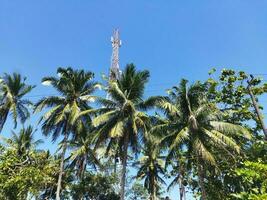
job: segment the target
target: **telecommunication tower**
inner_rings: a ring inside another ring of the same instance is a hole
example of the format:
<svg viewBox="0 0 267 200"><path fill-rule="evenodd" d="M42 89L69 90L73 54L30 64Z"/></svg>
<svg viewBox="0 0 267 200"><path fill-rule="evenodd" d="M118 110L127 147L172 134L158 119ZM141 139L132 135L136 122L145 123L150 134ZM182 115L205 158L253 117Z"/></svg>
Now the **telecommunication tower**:
<svg viewBox="0 0 267 200"><path fill-rule="evenodd" d="M122 43L119 37L119 31L118 29L114 29L112 37L111 36L112 49L111 64L109 78L110 80L114 80L119 79L120 75L119 62L119 49Z"/></svg>

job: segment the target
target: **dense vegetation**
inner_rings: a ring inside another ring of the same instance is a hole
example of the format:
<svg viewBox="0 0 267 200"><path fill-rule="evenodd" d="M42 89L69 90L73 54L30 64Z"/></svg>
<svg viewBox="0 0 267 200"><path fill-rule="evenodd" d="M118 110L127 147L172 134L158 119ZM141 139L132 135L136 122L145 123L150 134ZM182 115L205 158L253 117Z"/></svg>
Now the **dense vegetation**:
<svg viewBox="0 0 267 200"><path fill-rule="evenodd" d="M133 64L128 64L117 81L105 79L100 83L94 81L94 72L69 68L58 68L56 76L43 77L42 83L56 91L57 95L45 97L33 102L27 99L34 86L28 84L26 79L19 74L4 74L0 80L0 133L9 117L13 118L14 130L8 133L9 137L1 136L0 153L0 199L7 200L46 199L58 199L119 200L130 199L135 200L148 199L152 200L165 199L164 192L178 185L177 199L184 200L189 192L193 192L195 198L204 200L267 199L267 144L264 135L261 121L255 110L248 88L248 84L259 105L259 109L263 110L259 100L266 101L267 85L258 77L252 79L244 72L224 69L219 75L215 70L209 71L209 78L205 82L196 81L190 84L188 80L183 79L175 86L167 90L166 96L152 96L145 99L145 87L149 79L149 72L145 70L139 72ZM57 142L58 150L52 155L48 149L39 149L39 144L45 141L35 139L37 127L46 136L51 136L52 142ZM41 117L38 126L30 118L37 113L41 113ZM105 94L100 96L98 90L104 90ZM18 120L23 128L17 130ZM33 123L27 127L24 122Z"/></svg>

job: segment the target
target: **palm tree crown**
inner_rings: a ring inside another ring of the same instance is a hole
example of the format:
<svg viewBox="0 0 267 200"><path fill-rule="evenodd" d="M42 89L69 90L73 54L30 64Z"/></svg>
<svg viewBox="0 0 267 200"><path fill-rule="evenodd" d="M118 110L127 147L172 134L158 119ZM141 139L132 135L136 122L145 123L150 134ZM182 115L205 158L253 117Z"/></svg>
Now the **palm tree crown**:
<svg viewBox="0 0 267 200"><path fill-rule="evenodd" d="M140 179L144 179L144 186L148 191L150 195L150 200L156 200L157 196L158 191L159 192L161 184L166 184L160 175L164 175L165 173L165 168L164 170L165 163L163 157L164 156L160 156L160 151L158 147L157 148L158 143L154 142L155 141L148 140L145 144L143 155L137 163L137 165L139 169L136 177Z"/></svg>
<svg viewBox="0 0 267 200"><path fill-rule="evenodd" d="M87 165L90 165L97 169L97 167L101 167L101 164L98 158L96 152L93 150L92 145L93 147L92 140L92 136L90 133L90 129L86 126L82 127L82 131L79 135L79 137L71 141L70 142L69 147L71 150L71 154L69 158L70 162L70 167L75 169L76 171L77 176L82 180L84 178L84 174L86 170Z"/></svg>
<svg viewBox="0 0 267 200"><path fill-rule="evenodd" d="M77 116L81 110L88 109L90 108L88 104L89 101L93 101L95 97L91 95L97 88L98 84L90 80L95 76L90 72L86 72L83 70L74 70L71 68L58 68L57 72L60 77L45 77L42 81L44 85L50 85L56 89L59 92L60 96L52 96L46 97L37 102L35 106L35 112L43 110L45 108L50 108L50 110L44 114L41 120L43 122L42 129L43 133L46 135L52 134L52 139L56 140L61 133L64 135L72 130L74 123L77 118Z"/></svg>
<svg viewBox="0 0 267 200"><path fill-rule="evenodd" d="M94 111L101 114L92 120L94 127L98 127L97 135L95 137L97 141L97 144L106 141L106 139L111 139L117 138L121 139L121 143L127 136L130 145L134 150L138 150L138 140L142 135L139 133L147 133L147 128L149 120L149 116L142 111L144 103L143 96L145 84L148 80L149 76L149 71L136 71L135 66L132 64L127 65L125 70L122 74L120 80L109 82L108 92L111 98L107 99L98 98L98 102L105 106ZM91 110L82 113L82 115L92 112Z"/></svg>
<svg viewBox="0 0 267 200"><path fill-rule="evenodd" d="M5 139L9 146L15 149L18 155L18 156L22 156L26 155L37 146L43 142L41 139L37 140L34 140L34 131L32 126L27 126L29 127L23 128L21 129L17 135L15 132L12 132L12 137L9 139Z"/></svg>
<svg viewBox="0 0 267 200"><path fill-rule="evenodd" d="M29 100L25 99L24 100L24 96L30 92L35 86L25 84L26 78L21 77L21 75L17 73L13 73L13 75L5 74L4 75L2 79L0 79L0 132L1 132L6 121L8 114L11 113L13 120L15 129L17 125L17 118L19 118L22 124L23 124L30 115L29 111L28 110L28 106L32 104Z"/></svg>
<svg viewBox="0 0 267 200"><path fill-rule="evenodd" d="M170 96L158 102L158 107L164 111L168 119L162 122L162 124L155 127L154 130L160 130L167 134L162 141L170 145L170 155L182 146L186 149L187 153L191 158L190 161L196 162L198 167L198 175L203 179L204 163L208 163L212 165L216 164L214 155L212 154L212 150L220 149L229 153L229 150L239 153L240 152L240 148L233 138L235 136L243 136L249 138L250 136L249 132L240 126L222 121L221 113L219 111L214 105L209 103L206 97L205 86L198 82L188 88L186 80L182 80L179 87L173 87L173 89L168 91ZM202 198L206 200L204 188L202 185Z"/></svg>

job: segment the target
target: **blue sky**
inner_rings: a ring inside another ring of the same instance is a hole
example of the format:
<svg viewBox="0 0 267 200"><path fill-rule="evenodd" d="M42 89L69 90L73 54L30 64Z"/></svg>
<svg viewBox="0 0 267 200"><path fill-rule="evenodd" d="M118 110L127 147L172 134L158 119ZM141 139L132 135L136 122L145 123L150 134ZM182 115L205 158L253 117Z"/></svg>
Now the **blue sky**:
<svg viewBox="0 0 267 200"><path fill-rule="evenodd" d="M55 74L57 67L62 66L71 66L75 68L83 68L95 72L96 77L99 81L101 73L107 73L110 65L111 48L110 39L112 29L116 27L120 28L123 45L120 50L120 64L122 68L127 63L134 62L139 69L148 69L151 73L151 80L148 86L146 95L163 94L165 89L177 83L182 77L192 80L203 80L208 77L207 72L213 67L220 69L228 67L256 74L267 74L267 1L260 0L256 1L248 0L226 0L222 1L208 0L200 0L183 1L171 0L167 1L161 0L150 1L138 0L133 1L127 0L45 0L41 1L31 0L0 0L0 73L19 72L28 77L29 81L38 86L29 96L34 102L41 96L53 94L53 90L39 84L43 76ZM5 132L9 132L11 128L10 121L5 128ZM36 124L39 116L34 116L31 122ZM41 137L41 133L37 132L38 137ZM175 192L171 195L176 199Z"/></svg>

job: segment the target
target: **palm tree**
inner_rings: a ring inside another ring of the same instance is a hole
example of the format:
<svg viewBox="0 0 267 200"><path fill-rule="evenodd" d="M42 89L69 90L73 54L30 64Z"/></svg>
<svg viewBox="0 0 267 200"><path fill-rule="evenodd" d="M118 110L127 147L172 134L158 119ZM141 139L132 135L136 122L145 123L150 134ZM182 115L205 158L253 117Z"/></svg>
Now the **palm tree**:
<svg viewBox="0 0 267 200"><path fill-rule="evenodd" d="M24 100L24 96L30 92L35 86L25 84L26 78L21 77L21 75L17 73L13 73L12 75L6 74L0 79L0 132L1 132L5 123L7 119L8 114L11 113L13 120L14 124L14 128L16 128L17 124L17 118L19 118L22 124L23 124L30 115L29 111L28 110L28 106L32 104L29 100L25 99Z"/></svg>
<svg viewBox="0 0 267 200"><path fill-rule="evenodd" d="M159 189L161 184L165 184L164 180L159 176L165 174L164 166L165 164L163 157L159 155L158 143L155 142L150 140L150 141L146 142L145 144L145 148L143 152L143 155L137 163L136 163L139 168L138 172L136 177L143 180L144 178L144 187L146 188L150 195L150 200L156 200Z"/></svg>
<svg viewBox="0 0 267 200"><path fill-rule="evenodd" d="M67 159L71 161L70 166L70 168L76 168L78 178L79 177L82 181L88 164L92 166L96 169L98 168L96 167L102 167L100 162L97 156L95 151L92 148L92 138L90 134L90 131L88 127L84 126L80 135L77 139L70 141L69 147L71 150L71 154L69 158Z"/></svg>
<svg viewBox="0 0 267 200"><path fill-rule="evenodd" d="M186 200L186 181L188 177L187 174L187 163L186 156L181 154L184 153L180 150L176 152L175 158L177 162L174 162L174 160L167 161L168 165L170 161L171 167L171 176L174 176L174 178L169 185L167 189L168 191L177 184L179 187L179 200ZM172 160L173 158L174 154L173 156L172 154Z"/></svg>
<svg viewBox="0 0 267 200"><path fill-rule="evenodd" d="M187 80L182 80L179 87L173 87L169 92L169 97L164 98L159 101L157 106L165 112L167 119L160 125L154 127L154 130L160 131L166 134L162 140L162 143L168 144L170 148L169 156L174 152L180 149L186 150L188 155L195 164L197 169L197 173L199 178L199 184L201 191L203 200L207 200L207 196L204 184L205 172L205 164L209 164L216 166L215 156L211 153L214 149L218 150L219 149L228 153L230 153L229 149L238 153L240 152L240 148L233 138L234 136L250 138L250 134L247 130L240 126L225 122L222 120L222 116L219 110L213 105L208 102L205 91L205 86L198 82L187 88Z"/></svg>
<svg viewBox="0 0 267 200"><path fill-rule="evenodd" d="M95 98L92 94L96 89L99 85L92 81L94 74L91 72L86 72L83 70L74 70L70 68L58 68L57 73L59 77L45 77L42 81L44 85L51 85L59 92L60 96L52 96L46 97L37 102L35 106L35 112L41 111L45 108L50 108L50 110L44 114L41 118L42 124L42 131L45 136L52 134L52 140L55 141L60 135L64 136L62 144L62 153L61 157L60 170L58 179L56 199L58 200L60 199L60 195L62 178L64 170L64 162L65 154L67 146L67 142L70 134L73 133L73 137L79 133L79 128L82 127L82 122L84 121L91 122L87 115L77 120L77 117L80 111L85 110L90 110L91 108L88 104L89 101L93 101Z"/></svg>
<svg viewBox="0 0 267 200"><path fill-rule="evenodd" d="M142 99L144 93L145 85L148 81L149 76L149 72L145 70L143 71L137 71L133 64L128 64L122 74L119 80L114 81L110 81L108 88L109 99L103 99L99 98L98 101L103 107L95 110L95 113L101 113L93 119L93 125L99 128L95 136L96 146L97 146L105 141L109 141L108 146L112 146L114 143L118 143L119 149L119 154L122 161L121 186L120 199L124 200L125 192L125 183L128 153L128 146L132 148L133 152L137 152L140 146L140 142L145 134L147 133L147 127L149 123L149 116L142 111L147 107L148 103ZM86 111L82 114L94 113L90 111Z"/></svg>
<svg viewBox="0 0 267 200"><path fill-rule="evenodd" d="M57 180L59 175L59 171L56 170L61 161L61 157L57 154L52 155L51 156L49 151L45 152L43 153L45 153L45 157L43 163L45 166L46 173L48 174L50 178L43 187L37 199L43 200L47 200L56 199L57 184ZM69 169L65 168L64 173L64 178L61 184L62 192L65 188L69 188L71 184L75 180L71 169ZM65 199L64 194L61 194L61 198Z"/></svg>
<svg viewBox="0 0 267 200"><path fill-rule="evenodd" d="M23 157L28 156L29 152L35 148L35 147L44 142L40 139L38 140L34 140L34 131L32 126L27 126L29 127L25 128L24 127L20 130L18 134L12 131L12 137L9 139L5 139L6 143L13 149L17 151L18 156L22 156Z"/></svg>

